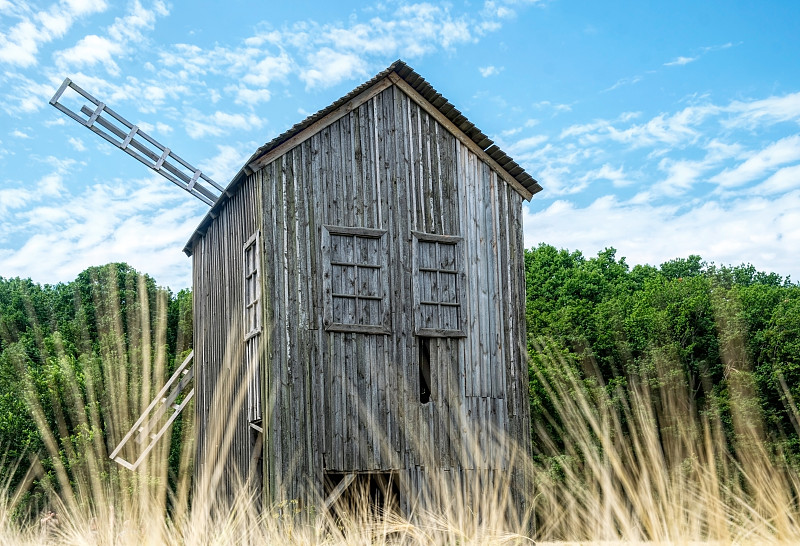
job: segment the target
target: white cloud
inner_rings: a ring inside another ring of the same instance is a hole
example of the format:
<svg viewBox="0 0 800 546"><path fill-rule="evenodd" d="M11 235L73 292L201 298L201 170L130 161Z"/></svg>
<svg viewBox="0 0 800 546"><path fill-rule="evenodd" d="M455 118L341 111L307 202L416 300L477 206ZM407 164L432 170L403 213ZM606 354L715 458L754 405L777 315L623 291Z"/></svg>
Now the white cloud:
<svg viewBox="0 0 800 546"><path fill-rule="evenodd" d="M213 114L208 116L204 115L194 110L184 121L187 133L192 138L197 139L202 138L208 135L213 136L221 136L229 133L235 130L240 130L245 131L263 126L264 120L253 114L229 113L218 111Z"/></svg>
<svg viewBox="0 0 800 546"><path fill-rule="evenodd" d="M693 62L699 58L695 57L690 57L680 56L672 61L664 63L664 66L682 66Z"/></svg>
<svg viewBox="0 0 800 546"><path fill-rule="evenodd" d="M504 148L509 154L516 155L541 147L542 144L548 140L547 135L534 135L519 140Z"/></svg>
<svg viewBox="0 0 800 546"><path fill-rule="evenodd" d="M52 5L46 10L31 12L24 10L13 15L20 19L7 33L0 33L0 63L4 63L24 67L36 65L38 61L37 57L40 46L64 36L78 17L94 14L106 10L106 5L105 1L77 0L57 3Z"/></svg>
<svg viewBox="0 0 800 546"><path fill-rule="evenodd" d="M479 67L479 72L484 78L499 74L504 68L498 68L492 65L484 67Z"/></svg>
<svg viewBox="0 0 800 546"><path fill-rule="evenodd" d="M36 81L18 73L5 73L6 85L14 91L0 95L0 107L8 114L15 117L32 113L41 109L48 101L60 83Z"/></svg>
<svg viewBox="0 0 800 546"><path fill-rule="evenodd" d="M588 172L582 177L581 182L585 183L589 183L593 181L602 179L610 181L616 187L622 187L630 185L632 181L625 172L624 168L621 166L615 167L607 163L600 168Z"/></svg>
<svg viewBox="0 0 800 546"><path fill-rule="evenodd" d="M695 141L700 135L697 126L720 110L716 107L708 106L691 106L672 114L662 113L641 124L636 124L620 127L637 117L640 113L630 112L623 113L615 120L597 120L589 123L570 126L562 131L560 137L564 138L577 136L583 144L595 143L607 140L623 143L635 148L650 146L660 143L674 146Z"/></svg>
<svg viewBox="0 0 800 546"><path fill-rule="evenodd" d="M274 80L285 79L292 70L292 62L289 55L282 51L279 55L275 56L268 55L262 58L256 58L255 63L247 67L246 72L242 79L244 83L261 88L266 88Z"/></svg>
<svg viewBox="0 0 800 546"><path fill-rule="evenodd" d="M444 48L448 48L456 44L469 42L472 37L467 23L462 20L458 21L446 20L442 25L440 32L441 44Z"/></svg>
<svg viewBox="0 0 800 546"><path fill-rule="evenodd" d="M367 72L366 62L359 56L352 53L343 53L326 47L308 56L309 67L300 72L300 79L305 83L307 88L322 87L327 87L356 76L365 76Z"/></svg>
<svg viewBox="0 0 800 546"><path fill-rule="evenodd" d="M271 97L271 92L267 88L253 89L242 86L228 86L225 90L234 94L235 94L235 102L238 104L244 104L250 106L254 106L262 102L268 102Z"/></svg>
<svg viewBox="0 0 800 546"><path fill-rule="evenodd" d="M159 0L154 2L151 9L144 8L139 0L135 0L128 8L128 13L123 17L116 18L113 24L106 29L106 36L92 34L82 37L75 46L55 53L56 62L60 70L64 72L72 71L78 68L102 64L110 75L119 75L119 68L114 59L130 49L132 44L144 42L144 32L152 29L158 16L167 15L168 11L163 3Z"/></svg>
<svg viewBox="0 0 800 546"><path fill-rule="evenodd" d="M748 159L731 169L727 169L710 179L724 188L736 187L753 180L766 177L778 166L793 162L800 161L800 135L796 134L775 142L763 149L752 154Z"/></svg>
<svg viewBox="0 0 800 546"><path fill-rule="evenodd" d="M20 249L0 251L0 270L6 276L32 276L36 282L53 283L73 278L86 267L103 264L113 261L124 261L141 271L151 274L159 283L176 288L191 286L191 262L180 252L205 210L201 204L185 197L160 178L99 184L76 196L69 195L61 207L49 205L29 209L16 215L18 222L36 230ZM48 225L46 230L39 229L42 223Z"/></svg>
<svg viewBox="0 0 800 546"><path fill-rule="evenodd" d="M26 208L36 203L49 198L58 197L64 191L63 180L62 176L65 169L58 167L55 171L46 175L31 185L25 184L19 184L9 187L9 185L0 190L0 216L4 216L15 210Z"/></svg>
<svg viewBox="0 0 800 546"><path fill-rule="evenodd" d="M219 154L200 163L200 167L204 173L216 182L224 187L233 177L245 163L252 153L255 147L249 144L245 145L241 144L237 146L225 145L218 145L217 147Z"/></svg>
<svg viewBox="0 0 800 546"><path fill-rule="evenodd" d="M567 104L551 103L553 102L545 100L535 103L533 106L538 109L553 110L554 114L553 115L564 112L568 112L572 110L571 106ZM537 120L529 120L525 123L538 123Z"/></svg>
<svg viewBox="0 0 800 546"><path fill-rule="evenodd" d="M14 129L10 134L15 138L20 139L29 139L32 137L26 133L18 129Z"/></svg>
<svg viewBox="0 0 800 546"><path fill-rule="evenodd" d="M723 122L724 126L731 128L752 128L762 123L771 124L789 121L800 123L800 92L760 100L742 101L735 101L726 107L725 111L734 114L732 118Z"/></svg>
<svg viewBox="0 0 800 546"><path fill-rule="evenodd" d="M800 188L800 165L794 165L789 167L781 168L752 190L754 194L761 195L770 195L795 190Z"/></svg>
<svg viewBox="0 0 800 546"><path fill-rule="evenodd" d="M667 177L657 185L658 191L661 195L679 196L690 190L700 177L707 172L710 166L706 162L681 159L676 160L672 158L663 158L659 163L659 168L667 173Z"/></svg>
<svg viewBox="0 0 800 546"><path fill-rule="evenodd" d="M793 252L786 252L800 245L800 198L800 191L796 190L774 199L748 197L728 203L712 201L687 208L674 205L653 206L620 201L612 196L601 197L584 208L569 201L556 201L540 212L532 212L533 204L523 210L526 247L530 247L542 242L592 255L606 247L613 246L618 250L618 257L626 257L629 264L659 264L674 258L698 254L708 261L738 265L744 256L759 269L800 278L800 267Z"/></svg>
<svg viewBox="0 0 800 546"><path fill-rule="evenodd" d="M123 44L115 42L108 38L95 35L87 35L74 46L57 54L57 60L63 71L81 67L90 67L99 63L104 65L108 73L112 75L119 75L119 68L113 58L124 51Z"/></svg>
<svg viewBox="0 0 800 546"><path fill-rule="evenodd" d="M321 24L310 19L281 29L259 28L254 35L244 38L240 47L228 47L217 45L210 49L191 44L179 44L161 54L161 64L173 71L172 75L182 81L195 81L206 74L223 74L240 82L227 90L239 104L253 105L263 101L269 88L276 80L283 81L291 74L296 74L308 89L330 87L346 79L361 78L372 73L372 60L380 58L382 63L389 57L415 58L440 49L451 49L457 45L472 42L485 33L482 29L487 17L496 23L504 18L507 8L500 6L491 13L476 16L455 13L449 4L420 2L411 4L379 4L370 11L380 14L360 23L353 15L346 23Z"/></svg>
<svg viewBox="0 0 800 546"><path fill-rule="evenodd" d="M618 80L611 86L603 90L605 92L611 91L623 86L632 85L639 83L643 78L639 75L634 76L622 78Z"/></svg>
<svg viewBox="0 0 800 546"><path fill-rule="evenodd" d="M86 148L83 142L80 138L73 137L69 137L68 142L76 151L81 152L85 151Z"/></svg>
<svg viewBox="0 0 800 546"><path fill-rule="evenodd" d="M76 15L85 15L98 12L102 12L106 9L107 5L104 0L63 0L69 7L71 12Z"/></svg>

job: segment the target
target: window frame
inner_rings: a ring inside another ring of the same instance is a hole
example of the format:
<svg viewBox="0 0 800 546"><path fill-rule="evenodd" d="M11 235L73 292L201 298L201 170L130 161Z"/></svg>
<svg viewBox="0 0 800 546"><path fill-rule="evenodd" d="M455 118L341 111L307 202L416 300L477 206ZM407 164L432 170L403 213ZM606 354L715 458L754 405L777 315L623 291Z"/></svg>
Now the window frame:
<svg viewBox="0 0 800 546"><path fill-rule="evenodd" d="M260 334L263 328L262 317L264 311L262 305L263 293L261 269L262 253L260 230L256 230L248 239L242 247L243 314L244 334L244 369L249 376L248 381L246 403L247 418L250 423L261 419L263 414L262 403L260 368ZM248 300L248 286L252 282L252 299ZM248 329L251 316L255 318L253 328ZM249 266L248 258L251 251L253 267Z"/></svg>
<svg viewBox="0 0 800 546"><path fill-rule="evenodd" d="M423 337L447 337L451 338L466 337L467 326L466 317L466 280L463 236L443 235L412 231L412 284L414 319L414 334ZM421 302L419 246L420 242L444 244L455 246L455 271L437 269L425 269L428 271L445 272L449 274L455 273L456 285L457 304L445 304L441 301L433 302ZM422 327L422 304L435 304L439 309L443 305L451 307L458 307L459 329L430 328Z"/></svg>
<svg viewBox="0 0 800 546"><path fill-rule="evenodd" d="M322 225L323 299L323 326L326 331L339 332L349 332L375 334L391 334L391 325L390 296L388 274L388 251L387 230L370 228L326 225ZM366 296L334 294L332 288L332 275L333 265L343 265L356 267L356 276L359 267L378 269L380 277L378 283L379 289L382 294L379 298ZM379 261L378 266L355 263L347 264L333 263L331 257L331 238L336 235L375 239L379 240ZM380 324L356 324L334 322L333 315L334 297L354 297L358 309L358 299L368 299L380 301Z"/></svg>
<svg viewBox="0 0 800 546"><path fill-rule="evenodd" d="M247 341L262 332L262 320L263 306L261 305L262 297L262 291L261 287L262 277L261 273L260 236L260 230L256 230L243 246L242 256L243 260L243 319L245 332L243 341ZM249 279L255 275L255 298L249 302L247 299L247 284ZM248 251L251 247L254 248L255 256L255 269L251 271L247 267ZM248 312L254 307L253 313L255 314L255 326L251 329L247 329L248 323Z"/></svg>

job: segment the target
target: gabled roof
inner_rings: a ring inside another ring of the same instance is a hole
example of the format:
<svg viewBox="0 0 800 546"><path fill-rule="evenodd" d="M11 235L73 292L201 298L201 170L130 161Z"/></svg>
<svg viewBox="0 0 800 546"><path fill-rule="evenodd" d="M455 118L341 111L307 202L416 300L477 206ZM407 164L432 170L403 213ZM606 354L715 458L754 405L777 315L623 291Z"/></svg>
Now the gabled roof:
<svg viewBox="0 0 800 546"><path fill-rule="evenodd" d="M485 159L511 184L527 199L542 190L539 183L497 146L421 76L400 59L390 66L330 105L298 123L282 134L258 148L236 175L203 219L184 248L184 252L191 256L191 246L195 238L202 235L229 198L235 193L239 185L251 174L272 160L279 148L293 147L304 140L303 133L308 130L309 137L336 119L339 112L347 113L360 103L354 104L361 96L384 82L382 89L394 83L402 86L404 90L416 94L431 106L439 121L449 125L461 140L469 140L482 152L486 154Z"/></svg>

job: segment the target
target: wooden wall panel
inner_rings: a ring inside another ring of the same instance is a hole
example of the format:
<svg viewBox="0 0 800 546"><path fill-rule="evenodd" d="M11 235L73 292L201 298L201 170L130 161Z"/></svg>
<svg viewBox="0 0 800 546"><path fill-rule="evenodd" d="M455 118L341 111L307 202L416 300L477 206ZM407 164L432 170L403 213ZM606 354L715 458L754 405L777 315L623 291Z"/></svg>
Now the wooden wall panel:
<svg viewBox="0 0 800 546"><path fill-rule="evenodd" d="M262 232L264 293L263 372L265 403L264 478L268 501L291 499L319 493L324 471L405 470L408 481L421 482L426 468L438 468L462 475L462 469L504 469L508 456L494 443L495 431L523 441L528 435L525 351L521 197L481 160L398 88L392 85L255 173L212 225L195 250L196 350L203 354L205 385L197 399L199 417L213 414L212 392L228 375L234 383L237 373L224 371L218 364L228 330L226 319L240 313L239 263L242 245L258 224ZM325 330L323 325L322 228L327 225L385 230L391 334ZM412 285L413 231L462 237L466 279L461 311L467 315L465 338L428 338L432 384L431 403L420 403L418 338L414 335ZM245 434L233 433L232 446L243 449Z"/></svg>
<svg viewBox="0 0 800 546"><path fill-rule="evenodd" d="M253 180L249 180L228 202L218 221L212 224L193 251L194 303L194 323L196 387L195 407L197 431L196 459L198 483L214 488L221 494L231 494L236 480L245 478L250 471L251 430L248 425L245 402L247 390L244 347L243 301L243 246L256 229L258 209L257 191ZM212 470L219 464L227 464L222 482L212 479Z"/></svg>

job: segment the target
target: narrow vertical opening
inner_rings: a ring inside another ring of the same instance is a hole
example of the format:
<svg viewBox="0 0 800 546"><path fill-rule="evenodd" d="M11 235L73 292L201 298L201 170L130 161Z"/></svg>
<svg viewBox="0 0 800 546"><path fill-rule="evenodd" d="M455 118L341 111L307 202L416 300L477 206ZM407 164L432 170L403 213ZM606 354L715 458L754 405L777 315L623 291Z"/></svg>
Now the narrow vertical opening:
<svg viewBox="0 0 800 546"><path fill-rule="evenodd" d="M426 404L430 401L431 391L430 353L430 338L424 337L418 337L418 344L419 388L419 398L421 404Z"/></svg>

